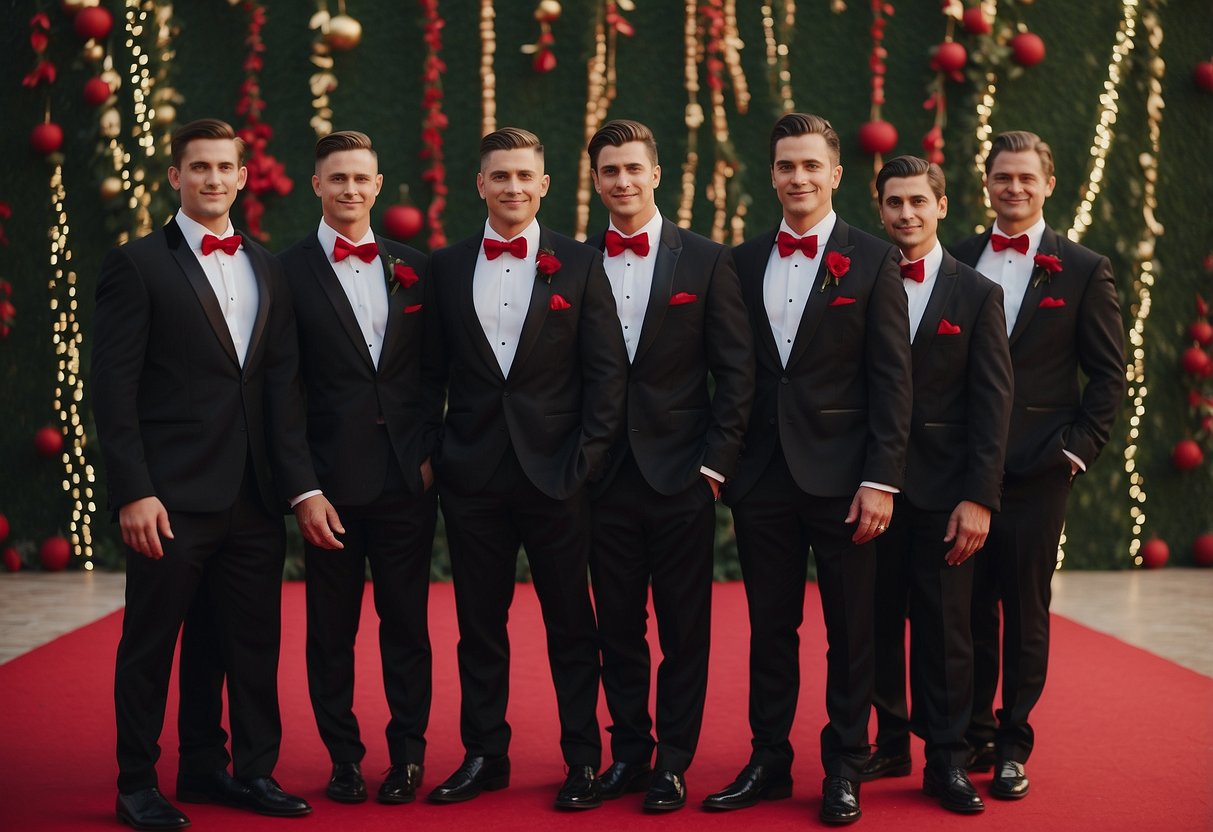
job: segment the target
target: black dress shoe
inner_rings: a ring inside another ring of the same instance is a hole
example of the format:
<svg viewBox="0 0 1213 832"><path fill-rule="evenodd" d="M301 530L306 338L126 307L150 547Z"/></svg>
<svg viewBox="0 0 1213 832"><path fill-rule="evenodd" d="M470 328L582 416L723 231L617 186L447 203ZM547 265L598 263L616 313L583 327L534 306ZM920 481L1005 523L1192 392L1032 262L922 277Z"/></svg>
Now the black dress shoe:
<svg viewBox="0 0 1213 832"><path fill-rule="evenodd" d="M177 799L182 802L199 804L212 803L237 808L244 808L249 788L229 774L225 768L206 774L194 774L178 773L176 785Z"/></svg>
<svg viewBox="0 0 1213 832"><path fill-rule="evenodd" d="M509 785L510 773L510 763L507 756L503 755L499 757L467 757L458 769L442 783L429 793L428 801L438 803L457 803L475 798L483 791L491 791L505 788Z"/></svg>
<svg viewBox="0 0 1213 832"><path fill-rule="evenodd" d="M680 809L686 804L686 785L682 775L668 770L661 770L654 774L650 785L646 793L642 806L645 811L654 812L660 812Z"/></svg>
<svg viewBox="0 0 1213 832"><path fill-rule="evenodd" d="M968 772L986 772L992 769L996 761L996 751L994 742L989 741L970 747L970 752L965 767Z"/></svg>
<svg viewBox="0 0 1213 832"><path fill-rule="evenodd" d="M119 793L116 802L116 814L118 819L137 830L165 830L182 829L190 826L190 820L161 794L157 788L151 787L124 794Z"/></svg>
<svg viewBox="0 0 1213 832"><path fill-rule="evenodd" d="M824 823L839 825L851 823L859 819L862 813L859 804L859 783L837 775L824 777L823 786L823 801L819 816Z"/></svg>
<svg viewBox="0 0 1213 832"><path fill-rule="evenodd" d="M983 811L986 807L962 766L952 766L940 769L929 765L924 771L923 790L925 794L939 799L942 806L951 811L961 813L974 813Z"/></svg>
<svg viewBox="0 0 1213 832"><path fill-rule="evenodd" d="M863 782L867 782L885 777L896 777L907 776L911 773L912 765L911 757L907 751L896 753L887 752L879 747L869 758L861 771L859 779Z"/></svg>
<svg viewBox="0 0 1213 832"><path fill-rule="evenodd" d="M419 764L411 764L393 765L389 768L385 779L377 792L377 799L380 803L389 804L402 804L412 802L420 785L425 768Z"/></svg>
<svg viewBox="0 0 1213 832"><path fill-rule="evenodd" d="M557 795L555 802L555 807L561 809L587 809L599 807L603 803L596 774L593 766L571 766L567 777Z"/></svg>
<svg viewBox="0 0 1213 832"><path fill-rule="evenodd" d="M337 802L354 804L364 802L368 797L365 782L358 763L354 762L343 762L333 764L330 780L326 788L326 796Z"/></svg>
<svg viewBox="0 0 1213 832"><path fill-rule="evenodd" d="M615 799L626 793L638 792L646 789L652 772L651 766L647 763L636 763L615 762L598 776L600 796L605 800Z"/></svg>
<svg viewBox="0 0 1213 832"><path fill-rule="evenodd" d="M776 800L791 797L793 781L787 769L774 769L763 765L749 764L742 770L734 781L723 789L706 797L703 802L703 807L708 810L730 810L754 806L760 800Z"/></svg>
<svg viewBox="0 0 1213 832"><path fill-rule="evenodd" d="M990 791L993 797L1004 800L1016 800L1021 799L1027 795L1029 790L1029 783L1023 764L1005 759L997 764Z"/></svg>
<svg viewBox="0 0 1213 832"><path fill-rule="evenodd" d="M311 813L312 807L302 798L286 793L272 777L267 776L242 781L248 790L245 800L244 807L263 815L279 817L303 816Z"/></svg>

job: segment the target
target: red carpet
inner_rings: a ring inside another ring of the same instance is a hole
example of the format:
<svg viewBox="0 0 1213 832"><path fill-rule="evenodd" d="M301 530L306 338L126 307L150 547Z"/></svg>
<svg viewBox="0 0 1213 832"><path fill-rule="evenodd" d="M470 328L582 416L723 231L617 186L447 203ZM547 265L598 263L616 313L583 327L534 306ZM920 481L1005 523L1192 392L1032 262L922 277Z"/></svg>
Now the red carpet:
<svg viewBox="0 0 1213 832"><path fill-rule="evenodd" d="M741 584L717 585L711 683L701 750L688 776L692 806L668 816L644 816L636 795L575 815L557 813L550 805L563 774L538 607L530 586L519 586L511 623L514 655L510 719L514 730L512 787L460 805L341 806L323 797L329 765L310 713L303 666L304 624L302 584L285 587L281 692L285 738L276 778L316 806L312 816L295 820L268 819L214 806L185 806L196 830L335 830L464 829L507 830L574 829L585 832L649 827L662 830L799 829L822 826L816 819L821 774L816 737L823 721L824 638L816 592L810 591L802 637L804 682L794 740L798 752L794 798L734 813L709 814L697 808L702 796L729 781L747 758L746 671L748 630ZM921 743L915 743L915 774L863 786L864 829L947 830L1115 831L1213 830L1213 680L1064 619L1055 619L1051 679L1035 720L1040 743L1029 767L1033 790L1027 799L1011 804L988 800L985 814L971 817L952 816L920 793ZM122 614L116 613L0 667L0 831L115 829L112 694L112 664ZM430 611L436 679L425 789L442 780L460 761L453 597L449 584L433 586ZM369 752L363 766L373 791L387 762L382 727L386 722L376 648L376 626L368 595L359 659L357 706ZM162 740L161 781L171 798L176 768L175 703L170 703L170 719ZM984 794L989 775L978 775L975 781Z"/></svg>

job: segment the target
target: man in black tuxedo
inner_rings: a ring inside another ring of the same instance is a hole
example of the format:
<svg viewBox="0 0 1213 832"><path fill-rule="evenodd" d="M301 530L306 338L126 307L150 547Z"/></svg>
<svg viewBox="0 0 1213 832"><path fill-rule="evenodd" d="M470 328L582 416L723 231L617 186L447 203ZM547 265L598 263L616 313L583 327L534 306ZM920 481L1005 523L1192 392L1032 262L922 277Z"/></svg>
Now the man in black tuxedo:
<svg viewBox="0 0 1213 832"><path fill-rule="evenodd" d="M751 625L750 690L751 760L732 784L704 801L709 809L735 809L790 795L793 751L789 739L799 691L798 628L802 620L808 549L812 547L828 637L826 703L829 720L820 737L824 771L822 821L847 824L859 818L859 775L868 755L867 727L873 686L873 603L876 537L886 529L893 511L893 492L902 485L911 406L911 378L906 295L902 288L896 248L848 225L832 211L832 194L842 178L837 132L820 116L791 113L777 121L770 139L772 184L784 210L781 226L743 243L734 253L755 340L756 391L743 453L724 497L733 510Z"/></svg>
<svg viewBox="0 0 1213 832"><path fill-rule="evenodd" d="M604 799L648 787L643 806L650 811L681 809L687 799L684 774L693 757L701 727L707 683L716 499L725 480L733 475L753 394L753 345L730 249L664 220L653 199L661 174L653 132L636 121L616 120L606 123L589 141L588 152L594 185L610 215L609 228L588 242L604 252L604 266L612 288L630 364L624 431L611 450L604 477L593 484L593 547L590 564L603 658L603 685L612 718L612 764L600 779ZM649 767L654 747L649 709L650 657L645 632L650 581L663 658L658 671L656 769ZM708 374L716 384L709 393Z"/></svg>
<svg viewBox="0 0 1213 832"><path fill-rule="evenodd" d="M510 728L505 719L509 676L508 610L513 596L518 547L524 545L544 619L561 726L561 746L569 773L555 800L558 808L590 808L601 804L596 773L602 751L596 714L599 668L597 634L586 580L591 528L586 480L599 474L621 421L626 390L627 358L600 252L541 226L535 218L549 182L538 137L528 131L505 127L482 138L478 189L488 208L484 231L431 255L431 276L449 372L448 407L436 471L447 530L460 631L461 733L466 752L464 763L428 796L434 802L453 803L508 785Z"/></svg>
<svg viewBox="0 0 1213 832"><path fill-rule="evenodd" d="M993 518L987 543L976 569L972 615L975 673L973 717L967 735L973 750L971 770L996 768L990 794L1001 799L1022 799L1030 788L1024 767L1035 742L1028 716L1043 691L1048 657L1050 584L1072 479L1094 462L1106 442L1125 393L1123 330L1115 283L1108 259L1074 242L1044 224L1043 205L1055 186L1051 149L1032 132L1012 131L996 137L987 158L985 186L997 218L991 230L964 240L951 249L956 257L1003 287L1015 386L1001 512ZM995 718L993 703L999 675L999 600L1003 617L1001 708ZM1079 370L1087 377L1080 390Z"/></svg>
<svg viewBox="0 0 1213 832"><path fill-rule="evenodd" d="M107 254L97 288L92 371L95 416L106 464L109 501L118 517L127 551L126 607L115 672L119 819L139 829L174 829L190 823L157 789L156 765L174 649L183 620L204 581L207 616L227 680L235 778L228 774L225 749L208 771L188 771L186 757L178 779L178 798L188 802L213 801L275 815L302 815L312 811L304 800L284 793L272 777L281 735L277 693L284 530L281 515L288 496L314 489L298 390L295 324L280 265L265 249L233 232L228 211L246 180L242 143L227 123L204 118L174 132L169 182L181 195L181 210L165 227Z"/></svg>
<svg viewBox="0 0 1213 832"><path fill-rule="evenodd" d="M369 216L383 182L369 136L356 131L337 131L317 141L313 185L324 215L317 230L280 255L294 301L312 461L324 495L306 495L293 506L305 541L308 628L307 659L309 690L318 728L334 765L326 793L337 802L357 803L368 797L360 763L366 753L353 710L354 646L360 618L367 562L371 568L385 691L391 717L386 729L390 766L377 795L379 802L397 804L413 801L423 770L425 735L431 701L431 656L427 617L429 569L436 510L430 461L440 428L443 398L442 378L425 378L422 368L427 316L426 256L415 249L374 235Z"/></svg>
<svg viewBox="0 0 1213 832"><path fill-rule="evenodd" d="M927 742L923 791L938 798L946 809L966 813L983 811L984 805L965 772L969 749L965 737L972 705L972 642L970 619L974 555L984 545L992 512L998 510L1013 384L1000 287L948 255L937 239L938 222L948 211L944 176L939 166L916 157L900 156L886 163L876 177L880 216L888 236L900 247L903 282L908 302L913 368L913 409L905 479L888 532L877 539L876 649L875 704L878 720L877 749L863 770L863 780L908 774L911 768L905 685L905 621L908 608L911 624L911 684L913 695L913 730Z"/></svg>

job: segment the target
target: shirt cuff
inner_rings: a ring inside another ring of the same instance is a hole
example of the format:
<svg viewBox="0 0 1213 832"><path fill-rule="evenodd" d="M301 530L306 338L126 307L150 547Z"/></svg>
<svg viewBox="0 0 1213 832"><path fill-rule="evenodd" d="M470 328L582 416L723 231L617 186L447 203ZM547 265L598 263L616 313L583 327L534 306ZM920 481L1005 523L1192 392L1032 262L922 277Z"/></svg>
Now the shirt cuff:
<svg viewBox="0 0 1213 832"><path fill-rule="evenodd" d="M1067 450L1063 449L1063 453L1076 465L1080 471L1085 472L1087 469L1085 462L1079 457Z"/></svg>
<svg viewBox="0 0 1213 832"><path fill-rule="evenodd" d="M726 477L723 475L705 466L701 466L700 471L702 474L711 478L722 484L726 482Z"/></svg>
<svg viewBox="0 0 1213 832"><path fill-rule="evenodd" d="M881 483L869 481L864 481L859 485L862 487L868 487L877 490L883 491L892 494L900 493L900 489Z"/></svg>
<svg viewBox="0 0 1213 832"><path fill-rule="evenodd" d="M309 498L323 493L321 490L317 489L302 493L289 501L289 506L292 510L300 503Z"/></svg>

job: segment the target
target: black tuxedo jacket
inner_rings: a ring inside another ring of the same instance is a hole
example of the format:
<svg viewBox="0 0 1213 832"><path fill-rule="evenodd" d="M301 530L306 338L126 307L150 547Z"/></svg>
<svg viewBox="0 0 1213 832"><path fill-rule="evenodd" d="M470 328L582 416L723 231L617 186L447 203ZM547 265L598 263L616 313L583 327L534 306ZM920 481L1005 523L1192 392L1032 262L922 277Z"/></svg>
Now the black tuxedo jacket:
<svg viewBox="0 0 1213 832"><path fill-rule="evenodd" d="M272 513L282 513L289 497L317 487L307 452L303 412L298 390L295 322L281 267L271 254L244 235L244 244L258 285L258 312L242 369L212 286L174 220L161 229L110 252L104 260L96 294L92 358L93 408L106 466L109 504L115 510L136 499L156 495L169 511L211 512L225 509L234 503L248 463L252 463L263 503Z"/></svg>
<svg viewBox="0 0 1213 832"><path fill-rule="evenodd" d="M1004 317L1002 289L946 252L912 346L913 378L913 411L903 492L912 505L932 511L950 511L962 500L977 502L997 512L1000 506L1002 476L1013 389L1013 378Z"/></svg>
<svg viewBox="0 0 1213 832"><path fill-rule="evenodd" d="M664 219L657 245L651 291L635 355L629 368L625 425L609 457L606 473L593 490L606 490L629 447L644 478L658 493L673 495L685 490L699 478L701 465L730 478L734 475L753 395L754 363L752 339L731 252L727 248ZM595 249L603 248L602 233L587 241ZM709 394L708 372L716 384L714 393Z"/></svg>
<svg viewBox="0 0 1213 832"><path fill-rule="evenodd" d="M1058 256L1063 270L1034 286L1030 282L1009 340L1015 379L1014 398L1005 467L1008 476L1030 477L1052 469L1070 470L1063 449L1075 454L1088 465L1093 464L1106 442L1125 393L1123 330L1114 279L1108 259L1046 227L1037 253ZM951 249L958 261L975 267L990 237L989 231L963 240ZM1087 384L1080 390L1079 369L1087 376Z"/></svg>
<svg viewBox="0 0 1213 832"><path fill-rule="evenodd" d="M626 392L627 357L609 283L603 269L600 251L540 226L539 247L554 251L562 266L551 278L536 273L520 340L508 377L503 375L476 313L473 296L473 275L483 235L478 234L432 254L430 270L445 355L441 363L449 377L447 411L438 460L442 486L464 493L475 493L485 485L510 445L529 479L541 492L558 501L572 496L591 475L600 475L604 459L621 423ZM558 295L569 307L553 310L552 302Z"/></svg>
<svg viewBox="0 0 1213 832"><path fill-rule="evenodd" d="M419 471L421 463L436 451L444 394L441 377L423 374L423 354L437 336L437 328L426 319L434 314L424 254L410 247L376 236L381 258L365 265L388 284L388 318L378 368L373 362L349 300L314 232L279 255L290 286L298 328L301 375L306 392L308 440L317 477L328 499L336 505L365 505L380 496L389 460L395 457L410 493L421 494L424 490ZM396 261L411 267L419 279L407 288L393 275ZM384 446L384 433L376 426L384 425L389 447Z"/></svg>
<svg viewBox="0 0 1213 832"><path fill-rule="evenodd" d="M839 218L825 246L786 369L781 364L765 307L763 289L766 266L775 241L776 229L751 239L733 250L755 341L757 389L737 475L726 490L726 500L735 504L749 491L769 465L778 443L797 485L808 494L823 497L852 496L863 480L902 487L912 399L907 302L898 267L900 256L896 247L850 226ZM821 292L828 252L838 252L850 258L850 268L838 283Z"/></svg>

